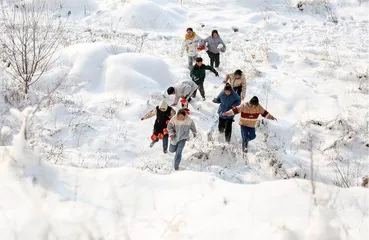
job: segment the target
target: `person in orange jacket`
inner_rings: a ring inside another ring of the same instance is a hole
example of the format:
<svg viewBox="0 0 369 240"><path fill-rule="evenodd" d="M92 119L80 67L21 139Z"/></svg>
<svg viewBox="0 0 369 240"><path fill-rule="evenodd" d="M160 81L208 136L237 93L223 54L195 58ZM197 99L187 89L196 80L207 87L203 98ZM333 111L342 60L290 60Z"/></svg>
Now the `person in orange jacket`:
<svg viewBox="0 0 369 240"><path fill-rule="evenodd" d="M156 118L153 129L153 133L151 137L152 142L150 143L150 147L154 147L152 146L161 139L163 140L163 152L167 154L168 146L168 135L167 126L172 116L176 115L176 111L171 107L163 100L160 104L151 111L142 117L141 120L142 121L151 117L156 116Z"/></svg>

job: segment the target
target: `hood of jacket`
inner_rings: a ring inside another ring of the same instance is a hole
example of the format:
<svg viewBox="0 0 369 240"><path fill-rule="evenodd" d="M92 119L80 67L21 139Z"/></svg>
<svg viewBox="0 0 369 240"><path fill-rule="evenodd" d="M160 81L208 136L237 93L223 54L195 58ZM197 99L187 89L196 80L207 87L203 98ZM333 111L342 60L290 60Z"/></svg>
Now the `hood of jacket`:
<svg viewBox="0 0 369 240"><path fill-rule="evenodd" d="M197 33L193 32L191 37L188 36L188 34L185 34L185 40L193 40L195 38L196 34Z"/></svg>
<svg viewBox="0 0 369 240"><path fill-rule="evenodd" d="M167 110L168 106L168 105L165 100L162 100L159 104L159 109L164 112Z"/></svg>

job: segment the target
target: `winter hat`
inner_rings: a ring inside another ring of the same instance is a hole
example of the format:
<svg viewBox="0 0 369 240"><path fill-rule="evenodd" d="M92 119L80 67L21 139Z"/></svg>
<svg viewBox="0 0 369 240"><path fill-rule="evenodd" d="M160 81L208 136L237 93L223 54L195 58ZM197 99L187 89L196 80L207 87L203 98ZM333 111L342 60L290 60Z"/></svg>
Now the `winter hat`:
<svg viewBox="0 0 369 240"><path fill-rule="evenodd" d="M216 33L219 37L219 34L217 30L213 30L211 34L212 38L213 36L213 34Z"/></svg>
<svg viewBox="0 0 369 240"><path fill-rule="evenodd" d="M240 75L240 76L244 73L239 69L238 69L233 73L236 75Z"/></svg>
<svg viewBox="0 0 369 240"><path fill-rule="evenodd" d="M224 89L225 91L229 90L227 91L232 91L232 86L228 83L226 83Z"/></svg>
<svg viewBox="0 0 369 240"><path fill-rule="evenodd" d="M168 95L174 94L175 92L175 91L174 87L169 87L167 90Z"/></svg>
<svg viewBox="0 0 369 240"><path fill-rule="evenodd" d="M165 100L162 100L159 104L159 109L164 112L167 110L168 106L168 105Z"/></svg>
<svg viewBox="0 0 369 240"><path fill-rule="evenodd" d="M253 105L258 106L259 105L259 101L258 97L255 96L250 99L250 104Z"/></svg>

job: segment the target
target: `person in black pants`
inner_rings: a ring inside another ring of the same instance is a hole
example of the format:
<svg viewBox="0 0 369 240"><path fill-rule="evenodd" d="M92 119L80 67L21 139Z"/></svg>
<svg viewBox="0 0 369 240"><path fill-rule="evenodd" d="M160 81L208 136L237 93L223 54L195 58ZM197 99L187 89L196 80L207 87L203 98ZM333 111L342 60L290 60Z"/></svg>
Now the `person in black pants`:
<svg viewBox="0 0 369 240"><path fill-rule="evenodd" d="M206 45L208 49L207 52L207 53L210 59L210 66L213 67L215 62L215 68L218 68L220 64L220 52L224 53L226 50L226 46L222 39L220 37L217 30L213 30L210 36L203 41L203 45Z"/></svg>
<svg viewBox="0 0 369 240"><path fill-rule="evenodd" d="M241 101L241 99L239 95L235 92L230 84L226 84L223 90L218 96L218 97L213 99L214 104L215 103L220 103L218 110L219 120L218 128L220 133L225 133L225 138L226 142L230 142L231 138L232 130L232 126L233 120L234 122L233 116L223 116L223 113L228 111L234 107L240 105Z"/></svg>

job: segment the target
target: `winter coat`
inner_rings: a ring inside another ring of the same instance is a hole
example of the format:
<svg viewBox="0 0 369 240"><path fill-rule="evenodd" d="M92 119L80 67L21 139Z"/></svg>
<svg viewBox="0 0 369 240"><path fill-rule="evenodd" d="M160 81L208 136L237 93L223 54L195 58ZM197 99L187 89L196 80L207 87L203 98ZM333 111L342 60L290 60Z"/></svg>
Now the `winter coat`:
<svg viewBox="0 0 369 240"><path fill-rule="evenodd" d="M220 94L219 94L217 98L214 99L215 104L216 103L220 103L218 110L218 116L224 119L232 119L235 117L233 116L222 116L223 113L228 111L233 108L231 107L239 106L241 102L241 98L240 97L237 93L232 90L232 91L231 95L227 96L223 90Z"/></svg>
<svg viewBox="0 0 369 240"><path fill-rule="evenodd" d="M233 88L242 86L241 95L241 99L244 99L246 91L247 86L246 84L246 80L244 76L245 75L241 75L241 77L242 78L238 79L235 78L233 73L231 74L227 74L226 77L225 81L231 85L232 87Z"/></svg>
<svg viewBox="0 0 369 240"><path fill-rule="evenodd" d="M215 38L214 38L211 36L210 36L204 40L204 44L207 44L208 51L209 51L216 54L220 53L220 51L218 49L219 44L222 44L223 46L221 50L221 52L225 52L226 50L226 46L222 39L218 36Z"/></svg>
<svg viewBox="0 0 369 240"><path fill-rule="evenodd" d="M240 105L234 108L233 108L226 113L228 113L233 116L234 115L239 113L241 114L240 119L240 123L238 123L242 126L246 126L251 128L255 128L257 120L260 114L261 115L268 119L273 119L273 116L267 111L259 104L256 108L252 108L250 103L244 103Z"/></svg>
<svg viewBox="0 0 369 240"><path fill-rule="evenodd" d="M217 75L218 73L214 68L208 65L202 64L200 68L197 64L195 64L190 73L190 76L194 82L198 85L204 82L206 75L206 70L210 70L211 71L215 74Z"/></svg>
<svg viewBox="0 0 369 240"><path fill-rule="evenodd" d="M169 121L170 120L172 116L174 116L176 112L175 111L172 107L168 106L166 102L164 101L163 100L160 104L151 111L145 115L142 119L143 120L156 116L156 119L154 125L154 134L156 134L163 133L163 129L167 128L167 121Z"/></svg>
<svg viewBox="0 0 369 240"><path fill-rule="evenodd" d="M184 120L181 120L183 121L177 119L177 115L175 115L170 121L168 125L168 132L169 136L175 136L175 137L172 141L171 139L171 144L175 145L180 141L186 139L186 141L189 137L190 129L192 133L196 135L197 132L196 127L192 119L187 115L186 115Z"/></svg>
<svg viewBox="0 0 369 240"><path fill-rule="evenodd" d="M186 51L187 55L193 57L197 55L197 48L202 40L194 31L191 38L190 38L187 33L185 36L185 40L183 41L182 48L182 52L185 51Z"/></svg>
<svg viewBox="0 0 369 240"><path fill-rule="evenodd" d="M174 104L177 104L179 100L181 97L185 97L188 99L192 94L198 87L193 81L187 80L189 81L183 81L179 83L177 83L174 87L175 91L175 95Z"/></svg>

